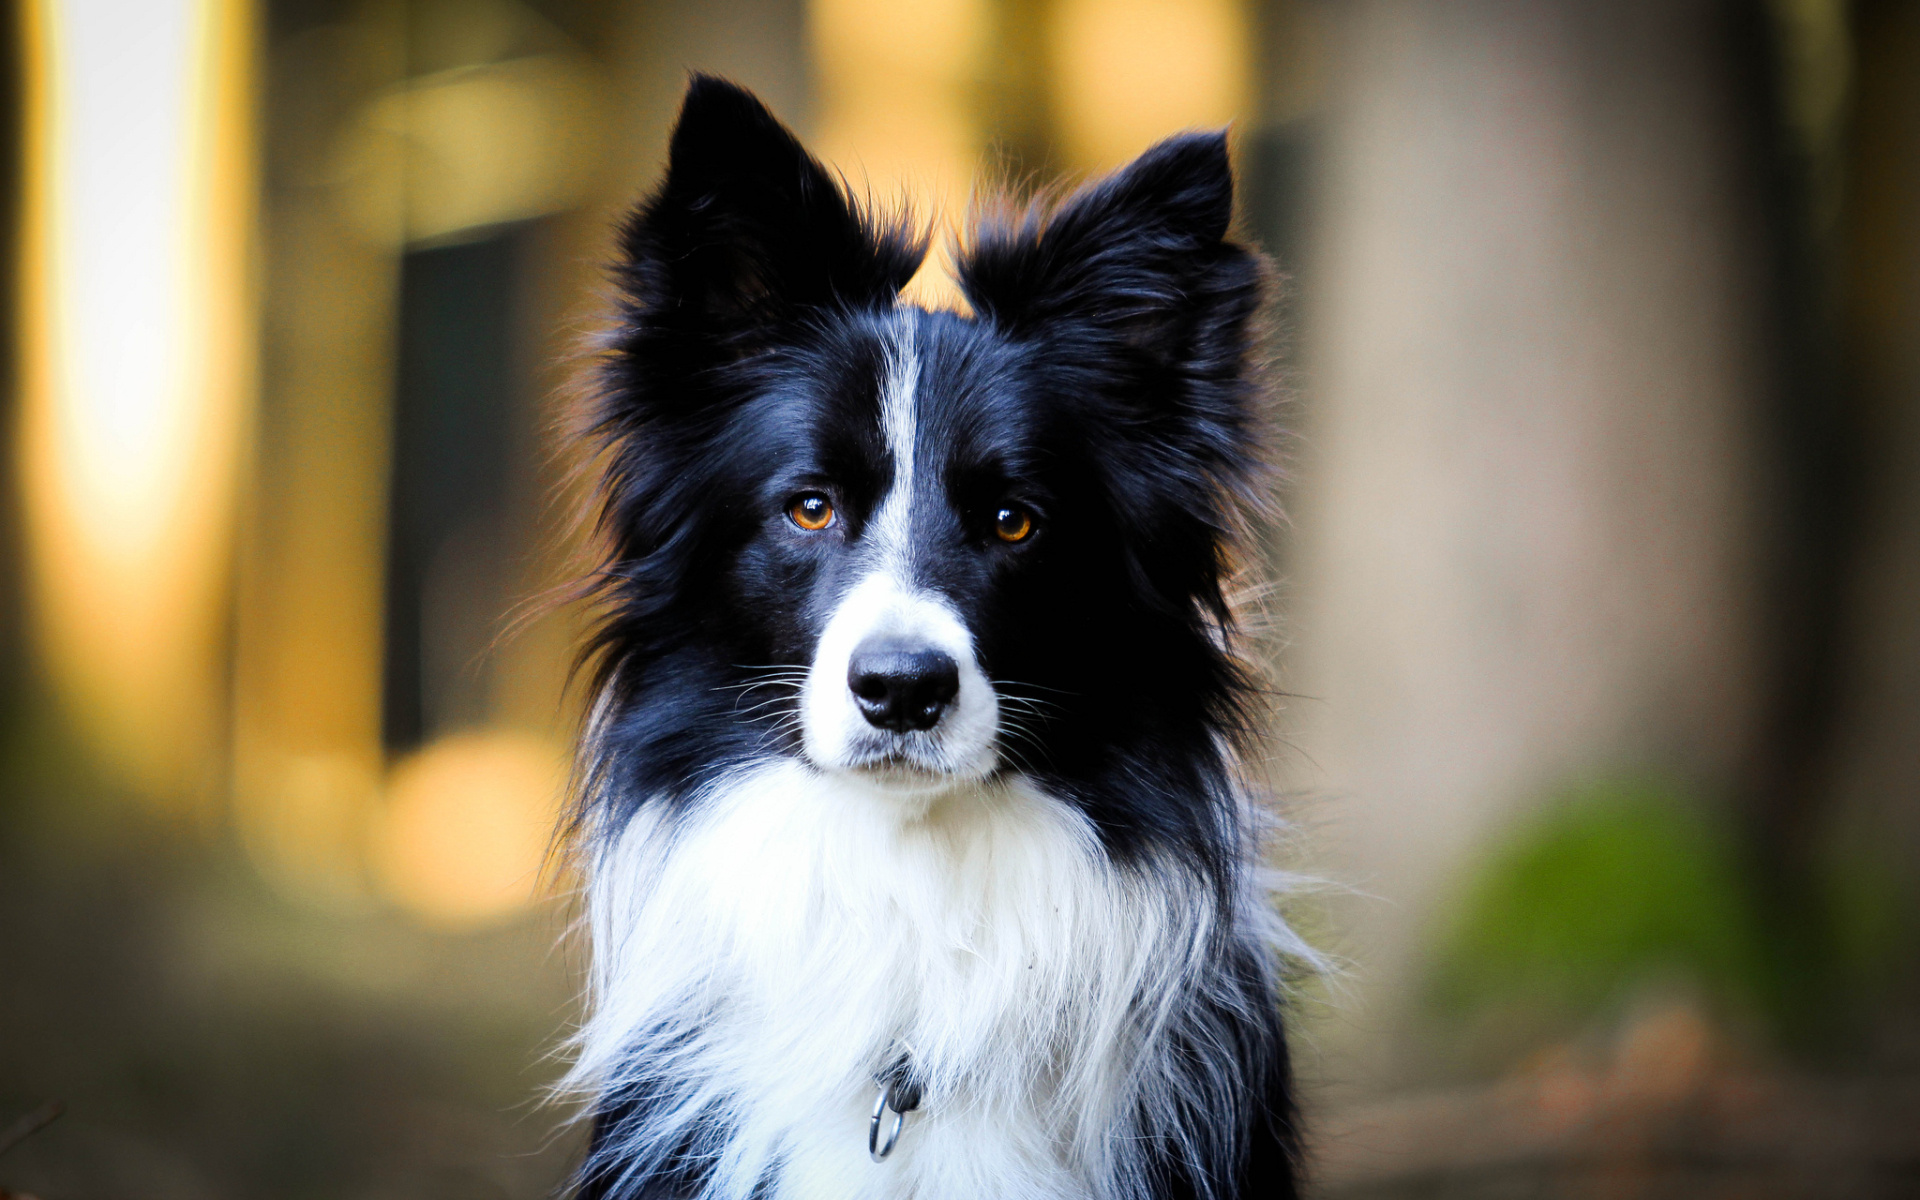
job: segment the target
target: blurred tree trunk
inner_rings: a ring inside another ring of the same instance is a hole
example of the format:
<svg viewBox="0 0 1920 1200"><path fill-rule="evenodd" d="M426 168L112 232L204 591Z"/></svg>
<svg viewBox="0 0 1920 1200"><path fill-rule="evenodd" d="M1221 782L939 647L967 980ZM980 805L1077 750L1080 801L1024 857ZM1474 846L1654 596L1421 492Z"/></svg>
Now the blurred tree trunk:
<svg viewBox="0 0 1920 1200"><path fill-rule="evenodd" d="M1377 0L1348 10L1305 334L1307 406L1297 499L1295 643L1285 682L1306 697L1287 717L1302 754L1294 783L1327 799L1308 809L1336 877L1364 892L1343 921L1362 971L1338 1027L1324 1035L1370 1083L1391 1084L1418 1070L1394 1032L1408 1015L1436 914L1499 828L1569 783L1597 776L1667 775L1716 800L1749 794L1779 679L1778 630L1814 611L1783 612L1773 594L1796 549L1777 547L1778 433L1784 360L1769 141L1756 110L1755 9L1709 0L1423 3Z"/></svg>
<svg viewBox="0 0 1920 1200"><path fill-rule="evenodd" d="M1857 6L1854 120L1843 222L1840 316L1846 387L1859 437L1856 554L1849 574L1831 794L1842 821L1841 844L1905 873L1911 890L1920 856L1920 7L1904 0L1869 0Z"/></svg>

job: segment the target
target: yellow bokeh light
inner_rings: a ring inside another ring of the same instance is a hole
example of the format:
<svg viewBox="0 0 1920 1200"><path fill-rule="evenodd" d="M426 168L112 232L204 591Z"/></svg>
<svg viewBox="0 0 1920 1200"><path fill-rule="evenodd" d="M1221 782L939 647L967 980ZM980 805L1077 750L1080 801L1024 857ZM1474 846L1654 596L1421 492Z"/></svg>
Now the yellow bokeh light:
<svg viewBox="0 0 1920 1200"><path fill-rule="evenodd" d="M1070 163L1082 169L1099 170L1118 166L1164 136L1191 128L1218 128L1245 114L1251 99L1249 18L1241 0L1059 0L1049 29L1050 79L1061 144Z"/></svg>
<svg viewBox="0 0 1920 1200"><path fill-rule="evenodd" d="M21 276L22 416L18 442L34 625L42 660L76 727L104 763L143 791L164 797L204 793L218 743L221 618L254 360L248 287L254 188L252 129L252 10L239 0L67 0L23 5L26 153Z"/></svg>
<svg viewBox="0 0 1920 1200"><path fill-rule="evenodd" d="M354 229L376 244L424 241L571 208L588 193L603 162L602 143L606 123L598 95L603 83L582 56L555 53L454 68L396 84L372 98L344 131L332 163L344 208Z"/></svg>
<svg viewBox="0 0 1920 1200"><path fill-rule="evenodd" d="M371 860L383 893L413 913L435 923L466 926L500 918L523 907L536 897L544 854L566 776L561 758L547 741L523 734L494 732L453 735L438 741L397 765L390 777L385 809L374 822Z"/></svg>
<svg viewBox="0 0 1920 1200"><path fill-rule="evenodd" d="M986 0L814 0L809 6L810 35L820 84L820 115L814 145L822 157L846 173L856 190L887 206L911 199L922 214L949 213L968 196L980 164L984 136L977 116L977 90L992 17ZM908 290L909 297L934 307L957 307L962 302L935 253Z"/></svg>

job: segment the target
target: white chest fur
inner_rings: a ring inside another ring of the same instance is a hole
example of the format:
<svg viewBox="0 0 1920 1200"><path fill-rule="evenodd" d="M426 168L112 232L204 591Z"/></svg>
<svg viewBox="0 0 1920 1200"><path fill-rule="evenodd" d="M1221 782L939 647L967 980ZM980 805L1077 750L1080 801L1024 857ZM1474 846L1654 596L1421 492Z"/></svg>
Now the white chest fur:
<svg viewBox="0 0 1920 1200"><path fill-rule="evenodd" d="M728 1136L715 1146L709 1197L742 1200L770 1174L780 1200L1045 1198L1126 1195L1135 1166L1134 1115L1161 1075L1153 1048L1196 986L1215 912L1208 896L1173 874L1115 869L1078 812L1022 780L982 785L917 804L787 762L764 764L713 793L676 821L643 811L593 865L588 887L594 960L592 1013L578 1040L572 1085L599 1091L639 1068L681 1081L653 1123L656 1147L669 1146L702 1116ZM865 1153L875 1073L905 1052L927 1089L894 1155L877 1165Z"/></svg>

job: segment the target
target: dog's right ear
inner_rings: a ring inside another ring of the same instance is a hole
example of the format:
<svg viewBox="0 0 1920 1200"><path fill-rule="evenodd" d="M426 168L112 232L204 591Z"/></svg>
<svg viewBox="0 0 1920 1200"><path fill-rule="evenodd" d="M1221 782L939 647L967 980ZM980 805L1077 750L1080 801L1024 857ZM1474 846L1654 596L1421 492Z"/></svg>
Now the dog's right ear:
<svg viewBox="0 0 1920 1200"><path fill-rule="evenodd" d="M618 275L629 332L655 331L744 350L811 308L837 304L855 307L889 304L919 266L927 244L903 226L881 227L853 203L831 175L750 92L713 76L693 76L672 138L666 177L658 192L639 206L623 225Z"/></svg>

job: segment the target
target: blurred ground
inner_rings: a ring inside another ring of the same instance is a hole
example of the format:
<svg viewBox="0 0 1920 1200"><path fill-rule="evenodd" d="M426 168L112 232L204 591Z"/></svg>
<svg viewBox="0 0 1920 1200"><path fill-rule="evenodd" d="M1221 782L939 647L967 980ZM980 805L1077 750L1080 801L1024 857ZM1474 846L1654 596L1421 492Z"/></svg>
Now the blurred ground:
<svg viewBox="0 0 1920 1200"><path fill-rule="evenodd" d="M442 935L390 914L303 913L266 889L242 859L117 813L109 826L94 812L64 814L27 829L13 823L0 840L0 1126L54 1098L66 1103L66 1115L0 1157L0 1186L54 1200L198 1200L217 1197L530 1198L551 1194L570 1165L575 1139L555 1132L557 1112L537 1104L542 1086L557 1073L549 1054L571 1013L570 972L555 945L562 917L550 906L486 932Z"/></svg>
<svg viewBox="0 0 1920 1200"><path fill-rule="evenodd" d="M1685 1002L1654 1004L1592 1040L1543 1049L1511 1076L1490 1085L1447 1088L1322 1115L1314 1136L1317 1195L1339 1200L1614 1198L1618 1200L1801 1200L1902 1198L1920 1194L1920 1078L1823 1074L1786 1070L1740 1049Z"/></svg>

